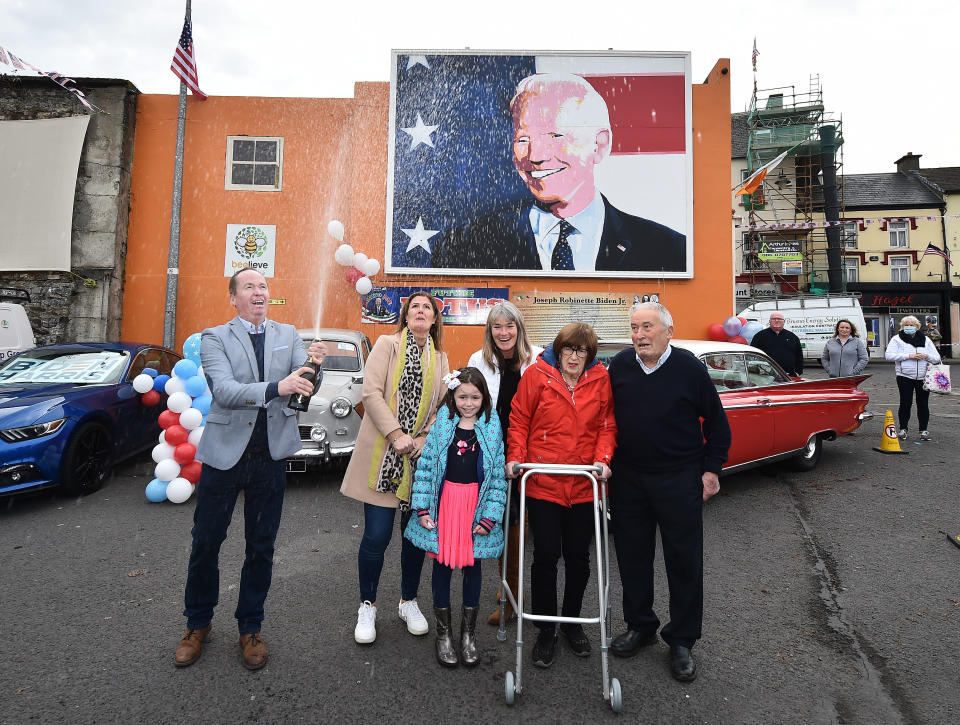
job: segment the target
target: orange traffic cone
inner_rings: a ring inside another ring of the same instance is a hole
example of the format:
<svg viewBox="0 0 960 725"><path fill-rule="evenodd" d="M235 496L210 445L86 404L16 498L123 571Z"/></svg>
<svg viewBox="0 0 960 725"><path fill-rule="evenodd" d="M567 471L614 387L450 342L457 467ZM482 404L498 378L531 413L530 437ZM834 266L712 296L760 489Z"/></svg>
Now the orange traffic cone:
<svg viewBox="0 0 960 725"><path fill-rule="evenodd" d="M874 447L873 450L887 454L909 454L909 451L901 450L892 412L891 410L887 410L885 415L884 422L881 445L880 447Z"/></svg>

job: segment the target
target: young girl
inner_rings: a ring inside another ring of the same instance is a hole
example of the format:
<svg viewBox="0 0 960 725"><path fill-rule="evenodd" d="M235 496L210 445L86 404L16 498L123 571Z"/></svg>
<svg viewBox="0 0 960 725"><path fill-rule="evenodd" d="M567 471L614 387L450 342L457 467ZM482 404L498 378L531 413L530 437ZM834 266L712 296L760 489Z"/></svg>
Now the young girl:
<svg viewBox="0 0 960 725"><path fill-rule="evenodd" d="M405 532L406 538L434 558L433 583L434 610L436 617L436 656L441 665L451 667L458 664L458 652L451 635L450 585L453 568L463 570L463 605L460 637L459 660L466 666L475 666L479 659L476 641L476 623L482 579L479 559L499 558L503 548L502 518L506 499L506 484L504 476L504 449L501 428L496 412L491 410L491 401L484 377L477 368L467 367L443 377L449 389L441 406L421 452L412 489L411 508L418 515L410 520Z"/></svg>

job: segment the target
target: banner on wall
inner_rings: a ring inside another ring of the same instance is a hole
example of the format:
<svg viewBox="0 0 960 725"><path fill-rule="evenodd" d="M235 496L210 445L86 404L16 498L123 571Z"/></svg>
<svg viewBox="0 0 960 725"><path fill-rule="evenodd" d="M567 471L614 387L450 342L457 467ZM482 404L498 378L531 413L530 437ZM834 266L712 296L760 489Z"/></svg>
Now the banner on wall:
<svg viewBox="0 0 960 725"><path fill-rule="evenodd" d="M538 291L518 291L513 294L512 300L522 314L526 328L532 342L543 347L552 343L560 329L570 322L585 322L592 326L600 340L626 339L630 337L629 311L634 302L649 301L637 295L593 292L548 292Z"/></svg>
<svg viewBox="0 0 960 725"><path fill-rule="evenodd" d="M456 288L415 286L417 287L374 287L370 293L361 296L362 313L361 321L367 323L396 324L398 314L406 300L415 292L427 291L444 304L441 313L444 325L485 325L488 309L495 304L509 299L507 288Z"/></svg>
<svg viewBox="0 0 960 725"><path fill-rule="evenodd" d="M394 51L392 61L385 271L393 273L527 275L533 270L557 277L693 277L692 123L690 53L443 51Z"/></svg>
<svg viewBox="0 0 960 725"><path fill-rule="evenodd" d="M238 270L244 268L254 269L267 278L274 278L275 266L276 225L238 224L227 224L224 276L230 277Z"/></svg>

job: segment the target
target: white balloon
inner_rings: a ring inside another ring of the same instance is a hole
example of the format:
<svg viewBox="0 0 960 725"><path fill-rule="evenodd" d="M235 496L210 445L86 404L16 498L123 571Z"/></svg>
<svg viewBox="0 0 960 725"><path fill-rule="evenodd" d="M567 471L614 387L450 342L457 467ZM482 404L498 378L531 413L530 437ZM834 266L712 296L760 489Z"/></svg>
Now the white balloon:
<svg viewBox="0 0 960 725"><path fill-rule="evenodd" d="M167 402L168 409L176 413L182 413L192 406L192 398L186 392L180 391L170 395Z"/></svg>
<svg viewBox="0 0 960 725"><path fill-rule="evenodd" d="M187 430L192 430L200 426L203 421L202 413L197 409L191 407L182 412L178 423Z"/></svg>
<svg viewBox="0 0 960 725"><path fill-rule="evenodd" d="M359 252L354 255L353 264L354 268L364 273L366 265L369 260L366 254Z"/></svg>
<svg viewBox="0 0 960 725"><path fill-rule="evenodd" d="M205 426L201 426L191 430L188 436L188 442L197 447L204 432Z"/></svg>
<svg viewBox="0 0 960 725"><path fill-rule="evenodd" d="M159 462L155 468L155 478L164 481L170 481L179 475L181 467L176 461L171 458L167 458Z"/></svg>
<svg viewBox="0 0 960 725"><path fill-rule="evenodd" d="M328 224L327 230L329 234L337 240L342 242L345 231L344 226L339 220L331 220Z"/></svg>
<svg viewBox="0 0 960 725"><path fill-rule="evenodd" d="M368 294L372 289L372 284L371 280L367 277L362 277L355 283L355 288L358 293L362 295Z"/></svg>
<svg viewBox="0 0 960 725"><path fill-rule="evenodd" d="M334 257L335 261L340 265L349 267L353 266L354 252L353 248L347 244L341 244L335 252Z"/></svg>
<svg viewBox="0 0 960 725"><path fill-rule="evenodd" d="M376 259L370 258L364 266L364 268L360 271L363 271L367 277L371 277L377 274L380 270L380 262Z"/></svg>
<svg viewBox="0 0 960 725"><path fill-rule="evenodd" d="M159 463L164 460L172 458L174 453L174 447L164 442L155 446L152 451L152 457L155 462Z"/></svg>
<svg viewBox="0 0 960 725"><path fill-rule="evenodd" d="M194 487L190 481L184 478L176 477L171 480L168 484L166 490L167 499L174 503L182 503L188 500L193 493Z"/></svg>
<svg viewBox="0 0 960 725"><path fill-rule="evenodd" d="M171 396L176 393L185 391L185 380L176 376L172 376L165 384L164 389L167 395Z"/></svg>
<svg viewBox="0 0 960 725"><path fill-rule="evenodd" d="M166 444L165 434L165 430L161 430L158 440L160 444Z"/></svg>
<svg viewBox="0 0 960 725"><path fill-rule="evenodd" d="M133 385L134 390L139 393L145 393L153 388L154 380L149 374L141 373L134 378Z"/></svg>

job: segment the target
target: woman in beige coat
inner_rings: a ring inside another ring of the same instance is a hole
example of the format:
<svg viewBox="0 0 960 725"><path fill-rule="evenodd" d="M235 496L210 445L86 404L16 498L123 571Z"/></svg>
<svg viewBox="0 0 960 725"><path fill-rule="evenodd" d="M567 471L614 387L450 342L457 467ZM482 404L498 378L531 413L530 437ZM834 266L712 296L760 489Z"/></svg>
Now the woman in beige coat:
<svg viewBox="0 0 960 725"><path fill-rule="evenodd" d="M355 633L356 643L371 644L377 636L375 627L377 590L385 552L391 538L397 509L401 508L401 595L398 614L412 634L421 635L428 633L428 624L415 601L425 554L402 536L412 513L409 508L410 491L417 459L446 390L441 378L449 372L448 356L441 351L443 330L439 303L427 292L418 291L408 298L401 309L397 332L377 339L366 363L362 395L365 412L356 444L344 477L341 493L364 503L364 530L358 553L358 566L361 602Z"/></svg>

